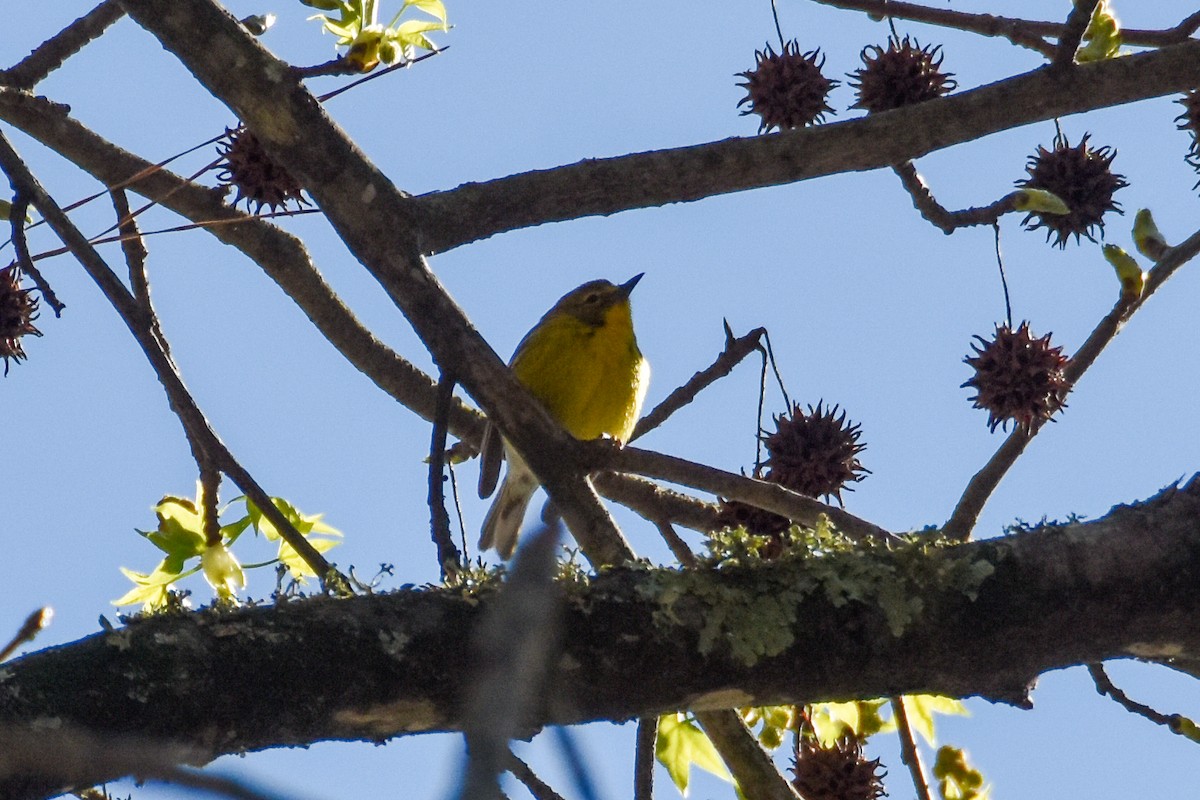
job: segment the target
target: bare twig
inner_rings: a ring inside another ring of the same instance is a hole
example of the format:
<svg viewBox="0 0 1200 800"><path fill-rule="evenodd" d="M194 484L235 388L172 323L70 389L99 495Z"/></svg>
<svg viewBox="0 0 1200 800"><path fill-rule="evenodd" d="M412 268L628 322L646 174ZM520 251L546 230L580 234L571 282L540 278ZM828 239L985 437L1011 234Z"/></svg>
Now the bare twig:
<svg viewBox="0 0 1200 800"><path fill-rule="evenodd" d="M438 562L443 580L461 572L461 555L454 543L444 497L445 459L447 432L447 420L455 385L453 373L448 370L442 370L437 387L437 406L430 444L428 502L430 507L432 537L437 549Z"/></svg>
<svg viewBox="0 0 1200 800"><path fill-rule="evenodd" d="M674 529L670 522L664 519L655 521L656 526L675 558L685 567L694 567L698 563L696 557L687 544Z"/></svg>
<svg viewBox="0 0 1200 800"><path fill-rule="evenodd" d="M33 640L41 630L48 626L53 616L53 610L47 606L30 613L11 640L0 650L0 663L13 654L20 646Z"/></svg>
<svg viewBox="0 0 1200 800"><path fill-rule="evenodd" d="M932 800L932 795L906 710L903 696L891 697L891 703L896 720L901 749L901 760L908 768L919 800Z"/></svg>
<svg viewBox="0 0 1200 800"><path fill-rule="evenodd" d="M521 782L536 800L563 800L565 799L548 784L535 774L528 764L511 752L508 767L508 771Z"/></svg>
<svg viewBox="0 0 1200 800"><path fill-rule="evenodd" d="M804 525L816 525L821 514L826 515L840 531L854 538L892 540L894 536L880 527L840 509L793 492L778 484L747 477L673 456L632 447L614 448L609 443L601 441L580 443L589 453L594 467L638 474L669 481L731 499L738 500L787 517Z"/></svg>
<svg viewBox="0 0 1200 800"><path fill-rule="evenodd" d="M835 7L866 12L869 16L879 18L887 16L962 30L987 36L1004 37L1015 44L1035 50L1049 58L1056 54L1056 45L1046 41L1046 37L1060 41L1063 37L1065 24L1052 21L1038 21L998 16L990 14L962 12L894 0L813 0L818 3ZM1122 42L1130 46L1162 47L1180 43L1192 36L1200 26L1200 11L1185 18L1177 25L1167 29L1122 29Z"/></svg>
<svg viewBox="0 0 1200 800"><path fill-rule="evenodd" d="M30 204L29 199L23 191L16 189L10 212L11 239L14 245L16 261L21 271L31 278L48 305L50 305L56 317L61 317L61 313L65 306L57 297L53 290L36 267L30 254L25 233L26 216Z"/></svg>
<svg viewBox="0 0 1200 800"><path fill-rule="evenodd" d="M1001 215L1015 210L1014 202L1021 192L1015 191L986 206L954 211L948 210L937 201L928 186L911 161L907 161L892 168L911 198L914 206L926 220L948 235L960 227L995 224Z"/></svg>
<svg viewBox="0 0 1200 800"><path fill-rule="evenodd" d="M1064 376L1071 390L1104 349L1116 336L1136 311L1141 308L1152 294L1181 267L1200 252L1200 230L1180 244L1167 249L1154 267L1149 271L1142 295L1131 301L1121 298L1099 323L1064 368ZM1036 433L1017 426L980 471L975 474L969 482L943 530L948 537L964 541L969 539L981 511L995 489Z"/></svg>
<svg viewBox="0 0 1200 800"><path fill-rule="evenodd" d="M0 83L24 90L30 90L40 81L62 65L69 58L91 41L99 37L106 29L123 16L124 12L118 0L105 0L90 12L77 19L57 34L37 47L23 60L9 69L0 71Z"/></svg>
<svg viewBox="0 0 1200 800"><path fill-rule="evenodd" d="M658 427L674 412L692 402L699 392L730 373L747 355L761 348L761 338L766 332L764 328L756 328L743 336L735 338L727 331L724 348L711 365L695 374L686 382L671 393L639 421L631 437L631 441Z"/></svg>
<svg viewBox="0 0 1200 800"><path fill-rule="evenodd" d="M261 510L288 543L327 585L345 586L344 579L275 506L271 498L239 463L214 432L185 385L173 362L163 351L142 315L133 296L99 254L39 183L5 137L0 132L0 165L13 183L28 195L55 232L64 242L113 306L142 348L168 395L172 408L192 441L196 442Z"/></svg>
<svg viewBox="0 0 1200 800"><path fill-rule="evenodd" d="M1073 64L1076 52L1088 27L1094 11L1100 0L1074 0L1072 9L1059 35L1055 53L1051 63L1060 68Z"/></svg>
<svg viewBox="0 0 1200 800"><path fill-rule="evenodd" d="M1180 733L1179 724L1182 718L1177 714L1164 714L1151 707L1133 700L1114 684L1101 663L1093 663L1086 666L1095 684L1097 692L1103 696L1107 696L1127 710L1156 724L1166 727L1176 733Z"/></svg>
<svg viewBox="0 0 1200 800"><path fill-rule="evenodd" d="M658 717L646 717L638 720L635 742L634 783L633 800L653 800L654 771L658 721Z"/></svg>

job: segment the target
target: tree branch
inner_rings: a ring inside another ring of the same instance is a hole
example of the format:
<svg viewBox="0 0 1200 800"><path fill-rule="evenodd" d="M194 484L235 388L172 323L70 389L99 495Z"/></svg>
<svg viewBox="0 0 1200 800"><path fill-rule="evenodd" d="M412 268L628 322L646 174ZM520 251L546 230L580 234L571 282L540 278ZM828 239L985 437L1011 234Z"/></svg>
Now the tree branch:
<svg viewBox="0 0 1200 800"><path fill-rule="evenodd" d="M716 571L611 570L570 596L562 619L563 655L554 662L527 724L565 724L743 705L769 705L917 693L973 696L1026 705L1031 682L1048 670L1118 658L1197 658L1200 649L1200 480L1199 476L1144 503L1118 507L1101 519L951 547L855 553L851 571L874 565L897 581L884 592L896 602L882 607L871 591L849 601L836 589L848 576L824 558L790 559ZM469 634L495 599L490 591L468 596L452 590L412 590L340 600L317 598L277 606L150 617L6 663L0 689L0 726L50 718L109 737L134 734L194 747L199 761L225 753L338 739L380 740L394 735L460 729L474 661ZM771 631L787 635L779 653L747 663L734 657L727 643L756 634L764 608L783 615ZM921 608L896 635L886 611L919 598ZM115 776L115 772L88 774L91 784ZM0 796L13 797L10 784L0 783ZM287 702L299 693L314 702ZM698 647L707 629L710 649ZM977 576L965 584L953 574ZM704 591L679 591L686 584Z"/></svg>
<svg viewBox="0 0 1200 800"><path fill-rule="evenodd" d="M1142 294L1131 302L1122 298L1100 322L1066 365L1064 375L1068 386L1073 390L1078 381L1120 331L1135 312L1182 266L1200 253L1200 229L1178 246L1168 248L1148 274ZM941 530L951 538L962 540L968 539L985 504L1008 471L1037 433L1017 425L981 470L972 477L960 498L951 516Z"/></svg>
<svg viewBox="0 0 1200 800"><path fill-rule="evenodd" d="M437 253L503 232L544 223L702 199L715 195L812 179L836 173L886 168L955 145L1028 124L1187 90L1200 84L1200 41L1189 41L1160 50L1080 65L1066 71L1047 67L972 90L862 118L786 132L580 162L571 165L524 173L411 198L405 203L419 227L419 245L424 253Z"/></svg>
<svg viewBox="0 0 1200 800"><path fill-rule="evenodd" d="M588 482L578 456L578 442L568 435L519 383L443 289L420 255L419 232L406 196L384 176L331 120L286 64L271 56L231 15L210 0L121 0L128 14L175 54L207 90L232 109L275 159L302 183L348 248L382 287L413 327L441 368L453 368L459 381L527 461L589 559L597 564L623 561L633 551Z"/></svg>
<svg viewBox="0 0 1200 800"><path fill-rule="evenodd" d="M334 581L344 584L344 579L275 506L270 497L242 466L219 438L186 387L177 369L156 338L154 323L144 315L136 299L31 173L4 136L0 132L0 165L17 190L28 195L56 234L71 251L117 312L143 351L163 386L173 411L177 416L198 459L201 472L210 464L217 466L229 476L275 526L279 533L323 582Z"/></svg>
<svg viewBox="0 0 1200 800"><path fill-rule="evenodd" d="M124 12L117 0L104 0L89 13L77 19L52 38L39 45L30 55L9 69L0 70L0 83L18 89L29 90L55 70L87 44L102 35L106 29L123 16Z"/></svg>

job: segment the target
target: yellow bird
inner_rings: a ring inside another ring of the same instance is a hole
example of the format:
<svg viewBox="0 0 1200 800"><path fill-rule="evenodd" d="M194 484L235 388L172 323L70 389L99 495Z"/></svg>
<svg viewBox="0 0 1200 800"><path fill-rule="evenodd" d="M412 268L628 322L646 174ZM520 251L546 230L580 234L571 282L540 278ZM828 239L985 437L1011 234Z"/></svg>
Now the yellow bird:
<svg viewBox="0 0 1200 800"><path fill-rule="evenodd" d="M589 281L562 297L522 339L509 365L518 380L544 405L549 413L576 439L587 440L608 436L622 443L628 440L639 416L648 386L650 367L638 348L633 328L629 295L643 274L638 275L618 286L606 280ZM485 518L479 547L483 550L494 547L502 558L511 558L526 510L538 484L536 477L513 447L489 424L481 450L480 497L490 496L498 479L501 450L509 465L498 495Z"/></svg>

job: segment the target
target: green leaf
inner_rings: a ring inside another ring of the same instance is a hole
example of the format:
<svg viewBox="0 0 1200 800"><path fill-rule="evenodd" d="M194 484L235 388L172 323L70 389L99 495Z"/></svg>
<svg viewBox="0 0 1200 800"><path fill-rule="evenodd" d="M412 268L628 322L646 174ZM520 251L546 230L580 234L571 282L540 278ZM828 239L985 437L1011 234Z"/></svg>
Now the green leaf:
<svg viewBox="0 0 1200 800"><path fill-rule="evenodd" d="M412 6L427 14L436 18L445 26L447 19L447 13L444 4L439 0L405 0L401 9L394 17L389 27L393 27L406 10Z"/></svg>
<svg viewBox="0 0 1200 800"><path fill-rule="evenodd" d="M292 578L300 583L305 583L308 577L316 577L315 573L290 544L281 539L278 552L278 560L287 566ZM341 543L332 539L306 536L307 541L319 552L324 553Z"/></svg>
<svg viewBox="0 0 1200 800"><path fill-rule="evenodd" d="M1033 188L1025 188L1013 193L1013 208L1018 211L1039 213L1040 214L1065 215L1070 213L1069 207L1061 198L1049 191Z"/></svg>
<svg viewBox="0 0 1200 800"><path fill-rule="evenodd" d="M936 695L908 695L900 698L912 726L931 747L936 745L933 716L937 713L964 716L970 715L963 703L957 699Z"/></svg>
<svg viewBox="0 0 1200 800"><path fill-rule="evenodd" d="M741 709L740 713L747 726L753 731L755 727L761 725L756 735L761 744L769 751L777 750L783 743L784 734L795 726L795 706L787 705L780 706L752 707Z"/></svg>
<svg viewBox="0 0 1200 800"><path fill-rule="evenodd" d="M1138 252L1144 256L1156 261L1162 258L1169 246L1160 230L1159 230L1149 209L1140 209L1136 214L1132 233Z"/></svg>
<svg viewBox="0 0 1200 800"><path fill-rule="evenodd" d="M695 722L682 713L665 715L659 718L655 750L657 759L666 769L681 794L686 797L690 778L690 768L694 765L722 779L732 783L733 779L711 742Z"/></svg>
<svg viewBox="0 0 1200 800"><path fill-rule="evenodd" d="M970 765L963 750L948 746L942 746L938 751L933 769L933 775L938 781L938 789L943 800L987 800L990 794L990 787L984 787L985 780L981 772Z"/></svg>
<svg viewBox="0 0 1200 800"><path fill-rule="evenodd" d="M184 572L174 564L169 563L169 559L164 559L152 573L146 574L120 567L121 572L135 584L134 588L111 604L118 606L142 603L144 611L151 611L167 605L169 587L177 581L198 571L198 567L194 569Z"/></svg>

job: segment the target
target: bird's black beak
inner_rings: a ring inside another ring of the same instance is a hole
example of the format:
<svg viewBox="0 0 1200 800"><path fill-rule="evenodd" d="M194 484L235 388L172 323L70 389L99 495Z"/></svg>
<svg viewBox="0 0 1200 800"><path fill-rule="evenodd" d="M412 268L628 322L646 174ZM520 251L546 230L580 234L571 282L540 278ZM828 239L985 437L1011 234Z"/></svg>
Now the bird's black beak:
<svg viewBox="0 0 1200 800"><path fill-rule="evenodd" d="M624 296L627 298L633 289L644 275L644 273L640 273L624 283L619 285L619 288Z"/></svg>

